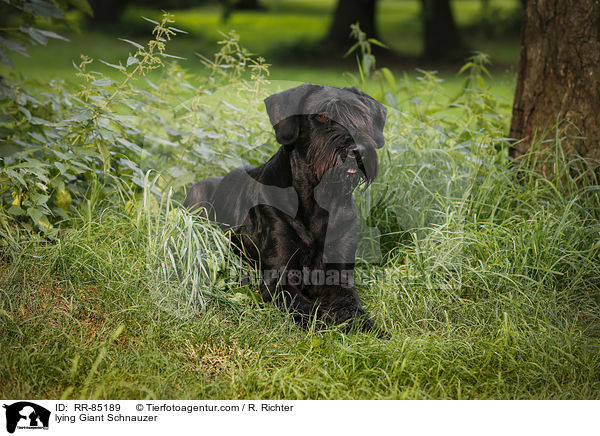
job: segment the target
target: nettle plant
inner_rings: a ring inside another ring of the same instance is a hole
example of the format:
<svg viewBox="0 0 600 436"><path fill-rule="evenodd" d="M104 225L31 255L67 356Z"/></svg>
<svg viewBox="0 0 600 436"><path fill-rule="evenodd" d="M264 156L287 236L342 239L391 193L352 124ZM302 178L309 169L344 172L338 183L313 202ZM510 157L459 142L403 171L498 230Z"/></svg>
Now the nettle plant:
<svg viewBox="0 0 600 436"><path fill-rule="evenodd" d="M0 139L2 146L2 165L0 169L0 219L4 226L16 224L30 231L37 231L51 238L56 237L59 228L72 217L90 213L93 204L125 184L141 197L144 187L145 173L152 168L160 172L153 189L155 194L180 189L201 175L223 172L243 163L256 163L270 152L263 146L270 139L270 128L262 112L261 87L267 83L268 67L262 58L255 58L239 45L239 37L234 33L227 35L214 59L204 61L211 74L198 86L191 85L187 74L166 51L166 44L171 37L182 31L172 26L171 16L165 13L161 22L145 19L154 23L153 38L146 46L122 38L135 49L125 60L116 64L99 61L117 71L118 75L106 75L93 69L94 61L84 55L74 67L83 84L75 86L63 81L51 81L43 93L33 93L21 84L6 83L0 104ZM154 84L146 75L157 68L162 70L161 79Z"/></svg>

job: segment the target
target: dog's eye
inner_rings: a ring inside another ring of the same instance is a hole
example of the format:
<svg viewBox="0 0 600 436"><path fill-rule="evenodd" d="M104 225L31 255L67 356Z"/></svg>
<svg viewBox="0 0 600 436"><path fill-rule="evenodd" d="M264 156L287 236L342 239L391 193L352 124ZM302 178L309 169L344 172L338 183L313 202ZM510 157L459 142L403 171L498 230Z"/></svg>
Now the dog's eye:
<svg viewBox="0 0 600 436"><path fill-rule="evenodd" d="M329 121L329 117L327 115L323 114L317 114L316 116L315 114L315 119L319 121L320 122L324 123L328 121Z"/></svg>

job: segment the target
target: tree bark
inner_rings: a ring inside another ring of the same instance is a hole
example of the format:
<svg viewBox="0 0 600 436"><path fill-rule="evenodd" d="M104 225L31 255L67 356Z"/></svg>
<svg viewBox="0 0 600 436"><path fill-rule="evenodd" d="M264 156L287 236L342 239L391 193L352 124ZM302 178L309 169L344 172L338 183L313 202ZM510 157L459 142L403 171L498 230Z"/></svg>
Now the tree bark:
<svg viewBox="0 0 600 436"><path fill-rule="evenodd" d="M424 44L423 57L428 60L455 59L461 57L465 54L465 49L453 16L449 0L421 0L422 8L423 32L423 40Z"/></svg>
<svg viewBox="0 0 600 436"><path fill-rule="evenodd" d="M521 35L521 54L510 133L510 137L519 141L510 150L511 157L518 157L529 150L533 138L540 139L544 132L560 123L563 150L566 154L574 153L587 158L600 159L600 0L579 0L575 2L567 0L528 0Z"/></svg>
<svg viewBox="0 0 600 436"><path fill-rule="evenodd" d="M350 31L350 25L359 22L362 31L366 33L369 38L378 38L376 28L375 16L377 0L338 0L332 23L325 41L329 45L342 50L348 49L353 42L349 39Z"/></svg>

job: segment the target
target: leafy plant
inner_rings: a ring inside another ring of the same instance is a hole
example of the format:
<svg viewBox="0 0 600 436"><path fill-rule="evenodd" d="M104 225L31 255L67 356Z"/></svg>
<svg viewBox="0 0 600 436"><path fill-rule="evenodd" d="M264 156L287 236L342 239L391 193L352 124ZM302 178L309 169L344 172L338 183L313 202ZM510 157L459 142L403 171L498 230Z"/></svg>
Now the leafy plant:
<svg viewBox="0 0 600 436"><path fill-rule="evenodd" d="M132 86L131 81L134 76L141 75L161 66L166 55L164 48L165 40L177 31L167 26L171 18L165 16L162 23L158 23L154 33L155 37L146 48L136 44L137 52L129 57L125 66L102 62L122 72L124 78L119 82L87 69L93 60L83 56L76 73L86 80L79 90L74 90L65 82L54 82L48 92L36 96L20 85L10 84L2 101L2 120L3 166L0 170L2 181L2 211L6 216L15 218L30 231L34 226L50 237L56 237L56 223L66 218L78 207L91 186L100 186L100 195L106 195L113 175L127 178L141 186L140 158L144 153L138 139L144 135L133 123L130 114L152 99L150 95ZM144 98L130 98L139 95Z"/></svg>
<svg viewBox="0 0 600 436"><path fill-rule="evenodd" d="M241 47L235 34L228 35L214 61L205 61L211 73L201 87L196 88L187 81L185 72L173 61L164 69L165 79L156 85L147 79L140 84L139 77L143 78L151 71L165 67L165 61L175 58L166 52L166 42L180 30L172 26L172 18L166 14L160 23L149 19L155 26L153 39L145 46L133 41L122 39L136 49L123 61L118 63L100 62L116 70L120 79L93 70L93 60L83 55L76 66L76 74L84 81L77 89L65 82L55 82L43 95L35 95L20 85L12 84L2 100L2 121L3 165L0 171L2 181L0 210L5 224L14 219L29 230L37 229L52 238L56 237L58 223L86 210L91 188L101 198L113 191L115 181L126 181L143 189L143 174L150 169L161 169L155 192L181 189L203 173L226 171L245 162L258 162L270 152L263 146L270 138L270 130L263 117L261 95L263 87L267 84L268 66L261 57L256 59ZM240 79L241 71L250 70L250 80ZM238 122L242 112L247 122Z"/></svg>
<svg viewBox="0 0 600 436"><path fill-rule="evenodd" d="M57 39L68 40L68 39L52 31L39 28L38 20L68 23L64 18L64 11L68 6L73 7L91 16L92 11L87 0L61 0L56 2L47 0L1 0L5 3L3 12L8 16L16 12L19 21L14 26L0 27L0 63L12 67L14 66L12 59L6 50L25 56L29 56L26 50L28 45L46 45L49 39ZM0 82L0 91L3 89Z"/></svg>

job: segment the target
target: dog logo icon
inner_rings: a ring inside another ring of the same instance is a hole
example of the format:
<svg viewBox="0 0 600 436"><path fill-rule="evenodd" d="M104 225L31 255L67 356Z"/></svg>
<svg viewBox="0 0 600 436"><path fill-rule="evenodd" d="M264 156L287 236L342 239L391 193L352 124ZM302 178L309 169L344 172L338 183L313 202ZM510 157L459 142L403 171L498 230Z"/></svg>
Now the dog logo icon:
<svg viewBox="0 0 600 436"><path fill-rule="evenodd" d="M50 415L50 411L43 407L31 402L21 401L23 402L17 402L10 405L2 405L6 410L6 428L9 433L14 433L16 428L23 429L48 429Z"/></svg>

